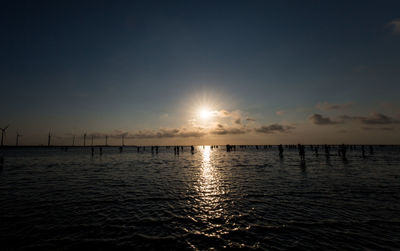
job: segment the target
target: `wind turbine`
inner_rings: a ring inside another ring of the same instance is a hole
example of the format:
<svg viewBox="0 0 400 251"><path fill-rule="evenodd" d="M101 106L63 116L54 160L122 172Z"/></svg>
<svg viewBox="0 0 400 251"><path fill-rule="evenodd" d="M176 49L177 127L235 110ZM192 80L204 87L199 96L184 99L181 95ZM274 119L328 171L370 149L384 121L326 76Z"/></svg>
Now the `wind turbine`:
<svg viewBox="0 0 400 251"><path fill-rule="evenodd" d="M73 135L72 144L73 147L75 143L75 135Z"/></svg>
<svg viewBox="0 0 400 251"><path fill-rule="evenodd" d="M48 137L48 146L52 145L51 144L51 139L52 135L50 131L49 130Z"/></svg>
<svg viewBox="0 0 400 251"><path fill-rule="evenodd" d="M83 146L85 147L86 145L86 138L87 134L85 132L83 136L84 138Z"/></svg>
<svg viewBox="0 0 400 251"><path fill-rule="evenodd" d="M8 124L6 127L2 128L0 128L1 132L2 130L1 141L1 146L2 148L4 144L3 144L6 131L9 126Z"/></svg>
<svg viewBox="0 0 400 251"><path fill-rule="evenodd" d="M19 140L19 139L22 135L18 133L20 132L16 131L16 146L18 146Z"/></svg>
<svg viewBox="0 0 400 251"><path fill-rule="evenodd" d="M108 136L106 134L105 139L105 146L109 145L108 144Z"/></svg>

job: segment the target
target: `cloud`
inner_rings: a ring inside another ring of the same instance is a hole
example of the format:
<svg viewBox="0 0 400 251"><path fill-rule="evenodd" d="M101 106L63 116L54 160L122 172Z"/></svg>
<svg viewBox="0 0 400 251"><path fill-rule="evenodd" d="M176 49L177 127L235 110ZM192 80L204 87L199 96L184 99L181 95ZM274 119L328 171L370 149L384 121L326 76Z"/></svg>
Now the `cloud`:
<svg viewBox="0 0 400 251"><path fill-rule="evenodd" d="M241 119L239 118L235 119L234 122L235 124L239 124L240 126L241 122Z"/></svg>
<svg viewBox="0 0 400 251"><path fill-rule="evenodd" d="M355 121L363 124L372 125L376 125L395 124L400 123L400 121L396 119L381 113L374 112L372 113L371 113L367 116L354 116L342 115L340 118L345 121L346 120Z"/></svg>
<svg viewBox="0 0 400 251"><path fill-rule="evenodd" d="M158 130L141 130L132 134L128 135L128 138L137 139L150 139L159 138L157 139L164 138L173 138L180 137L184 138L191 137L201 137L205 135L206 135L206 133L203 128L193 128L189 129L185 128L171 128L173 129L167 128L162 128Z"/></svg>
<svg viewBox="0 0 400 251"><path fill-rule="evenodd" d="M322 102L324 103L319 103L316 105L317 109L321 110L322 111L338 110L343 109L349 108L353 105L351 103L339 104L331 104L327 102Z"/></svg>
<svg viewBox="0 0 400 251"><path fill-rule="evenodd" d="M322 115L318 114L314 114L310 116L309 119L313 124L320 125L328 125L337 124L341 122L331 120L329 117L323 117Z"/></svg>
<svg viewBox="0 0 400 251"><path fill-rule="evenodd" d="M268 125L264 125L260 127L254 129L255 132L259 133L263 133L268 134L278 132L288 132L293 129L296 129L292 126L285 125L281 125L276 123L274 124Z"/></svg>
<svg viewBox="0 0 400 251"><path fill-rule="evenodd" d="M378 128L374 127L364 127L361 129L366 130L375 130L388 131L392 131L396 128L390 127L376 127Z"/></svg>
<svg viewBox="0 0 400 251"><path fill-rule="evenodd" d="M215 129L210 130L210 133L213 134L219 135L236 134L244 134L248 131L243 128L231 127L227 127L221 124L218 124Z"/></svg>
<svg viewBox="0 0 400 251"><path fill-rule="evenodd" d="M254 118L248 117L247 116L246 121L250 122L254 122L257 120Z"/></svg>
<svg viewBox="0 0 400 251"><path fill-rule="evenodd" d="M390 30L391 28L392 33L395 34L400 34L400 19L395 19L393 20L386 25Z"/></svg>

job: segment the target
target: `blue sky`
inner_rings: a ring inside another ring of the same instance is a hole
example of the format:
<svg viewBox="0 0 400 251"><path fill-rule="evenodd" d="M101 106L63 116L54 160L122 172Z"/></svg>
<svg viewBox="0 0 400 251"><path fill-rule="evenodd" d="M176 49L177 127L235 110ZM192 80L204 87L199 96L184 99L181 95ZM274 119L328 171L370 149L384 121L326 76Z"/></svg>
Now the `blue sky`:
<svg viewBox="0 0 400 251"><path fill-rule="evenodd" d="M3 90L0 102L2 108L1 125L11 124L7 139L12 144L15 130L23 131L25 143L40 144L49 130L58 135L60 144L67 142L68 135L90 133L115 135L125 133L131 138L130 143L175 143L190 142L223 144L227 141L255 143L302 142L318 143L322 137L327 141L345 141L351 132L353 142L365 141L365 135L370 135L370 142L399 143L398 125L400 106L398 99L400 74L400 3L395 1L148 1L11 1L2 5L0 19L0 82ZM144 131L158 135L159 130L200 130L205 132L200 136L182 137L179 133L160 137L139 134ZM216 112L208 121L199 122L196 113L203 105ZM258 134L256 129L276 124L292 129ZM217 134L219 124L226 128L243 130L243 133ZM332 123L317 123L315 114L328 118ZM367 124L368 118L380 119L378 113L390 119ZM252 124L234 123L238 116L244 121L251 117ZM221 110L232 114L230 122ZM319 132L320 136L308 135L308 131ZM339 105L331 110L328 105ZM326 138L327 133L335 136Z"/></svg>

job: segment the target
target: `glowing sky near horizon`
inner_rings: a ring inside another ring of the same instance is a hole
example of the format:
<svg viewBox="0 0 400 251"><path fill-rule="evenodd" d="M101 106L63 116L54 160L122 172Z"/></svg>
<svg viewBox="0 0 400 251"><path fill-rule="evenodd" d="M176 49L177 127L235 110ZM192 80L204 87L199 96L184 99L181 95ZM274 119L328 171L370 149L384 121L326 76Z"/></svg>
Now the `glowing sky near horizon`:
<svg viewBox="0 0 400 251"><path fill-rule="evenodd" d="M46 144L46 134L52 131L56 143L67 144L75 134L79 143L84 132L102 142L105 135L110 136L110 143L118 144L120 135L126 135L126 144L179 144L188 143L209 144L244 143L248 144L305 143L400 143L400 102L398 96L400 92L400 18L398 1L331 1L105 1L101 2L55 1L7 1L0 10L0 81L2 93L0 127L10 124L6 140L7 144L14 144L17 129L22 135L20 144Z"/></svg>

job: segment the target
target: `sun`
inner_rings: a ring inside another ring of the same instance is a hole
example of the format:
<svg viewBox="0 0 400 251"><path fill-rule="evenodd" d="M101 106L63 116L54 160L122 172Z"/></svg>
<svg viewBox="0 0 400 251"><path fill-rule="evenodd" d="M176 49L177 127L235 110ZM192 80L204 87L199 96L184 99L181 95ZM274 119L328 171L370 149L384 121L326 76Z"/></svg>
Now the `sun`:
<svg viewBox="0 0 400 251"><path fill-rule="evenodd" d="M213 113L208 108L204 107L200 109L199 112L199 117L204 120L206 120L212 117Z"/></svg>

